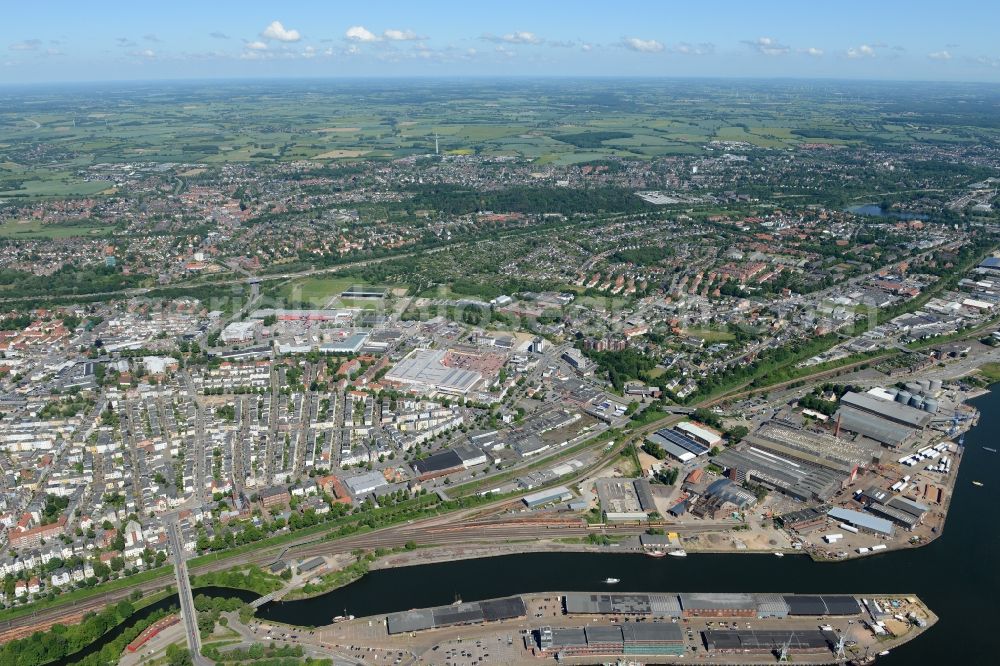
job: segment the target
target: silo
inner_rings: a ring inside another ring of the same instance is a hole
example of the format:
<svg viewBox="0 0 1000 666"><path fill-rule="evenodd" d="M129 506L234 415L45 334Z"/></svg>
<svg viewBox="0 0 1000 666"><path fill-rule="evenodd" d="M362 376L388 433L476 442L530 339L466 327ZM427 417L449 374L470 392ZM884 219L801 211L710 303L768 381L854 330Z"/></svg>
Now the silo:
<svg viewBox="0 0 1000 666"><path fill-rule="evenodd" d="M937 413L939 405L936 399L929 398L924 401L923 410L932 413Z"/></svg>
<svg viewBox="0 0 1000 666"><path fill-rule="evenodd" d="M917 382L921 388L922 392L926 392L930 390L930 380L922 379Z"/></svg>
<svg viewBox="0 0 1000 666"><path fill-rule="evenodd" d="M919 409L922 408L923 402L923 398L918 395L913 395L908 402L909 406Z"/></svg>
<svg viewBox="0 0 1000 666"><path fill-rule="evenodd" d="M930 388L931 392L936 393L940 392L943 389L942 380L938 379L931 379L930 382Z"/></svg>
<svg viewBox="0 0 1000 666"><path fill-rule="evenodd" d="M895 398L896 401L903 404L907 404L912 396L912 394L905 390L900 390L897 394Z"/></svg>

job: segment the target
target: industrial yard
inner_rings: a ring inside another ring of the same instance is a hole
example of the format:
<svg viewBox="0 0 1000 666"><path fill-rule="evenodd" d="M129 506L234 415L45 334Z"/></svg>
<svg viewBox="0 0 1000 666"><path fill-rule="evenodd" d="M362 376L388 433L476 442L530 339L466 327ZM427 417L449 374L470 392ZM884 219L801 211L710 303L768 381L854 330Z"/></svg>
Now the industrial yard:
<svg viewBox="0 0 1000 666"><path fill-rule="evenodd" d="M785 660L810 664L862 662L918 637L938 619L918 598L910 595L820 595L721 593L664 593L554 592L518 596L401 612L365 618L346 618L296 638L301 644L348 652L360 649L374 654L400 654L406 662L455 666L462 664L535 664L548 659L577 665L618 658L640 659L644 663L675 663L762 664ZM250 630L265 635L282 631L282 626L256 622Z"/></svg>

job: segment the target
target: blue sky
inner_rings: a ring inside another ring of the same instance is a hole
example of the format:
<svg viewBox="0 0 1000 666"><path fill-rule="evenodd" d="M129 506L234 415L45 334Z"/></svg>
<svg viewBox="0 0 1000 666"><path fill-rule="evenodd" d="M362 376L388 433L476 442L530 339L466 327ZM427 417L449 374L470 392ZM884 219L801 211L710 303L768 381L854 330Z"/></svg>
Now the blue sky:
<svg viewBox="0 0 1000 666"><path fill-rule="evenodd" d="M819 2L808 1L591 1L505 0L497 2L427 0L350 2L285 0L281 2L215 0L123 1L118 0L17 2L5 2L0 23L0 83L237 77L487 76L506 75L802 77L1000 82L1000 4L992 0L937 2L886 0Z"/></svg>

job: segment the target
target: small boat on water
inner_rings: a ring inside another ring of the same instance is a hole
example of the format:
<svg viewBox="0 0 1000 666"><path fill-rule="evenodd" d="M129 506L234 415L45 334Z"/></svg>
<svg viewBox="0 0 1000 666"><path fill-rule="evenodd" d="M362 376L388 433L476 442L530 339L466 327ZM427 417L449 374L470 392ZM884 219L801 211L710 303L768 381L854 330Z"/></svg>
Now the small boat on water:
<svg viewBox="0 0 1000 666"><path fill-rule="evenodd" d="M890 650L884 650L880 652L879 651L879 656L885 656L890 654Z"/></svg>
<svg viewBox="0 0 1000 666"><path fill-rule="evenodd" d="M620 579L611 577L605 579L605 584L607 584L611 585L616 584L620 582Z"/></svg>
<svg viewBox="0 0 1000 666"><path fill-rule="evenodd" d="M686 557L687 555L686 551L682 549L678 549L669 552L668 555L675 557Z"/></svg>
<svg viewBox="0 0 1000 666"><path fill-rule="evenodd" d="M662 558L667 554L663 551L659 550L654 550L646 552L647 556L658 558Z"/></svg>
<svg viewBox="0 0 1000 666"><path fill-rule="evenodd" d="M984 450L991 453L997 453L997 450L994 448L987 447L983 447Z"/></svg>
<svg viewBox="0 0 1000 666"><path fill-rule="evenodd" d="M972 483L974 486L981 487L983 486L983 483L979 481L973 481Z"/></svg>
<svg viewBox="0 0 1000 666"><path fill-rule="evenodd" d="M780 551L775 551L773 554L777 557L784 557L784 553Z"/></svg>

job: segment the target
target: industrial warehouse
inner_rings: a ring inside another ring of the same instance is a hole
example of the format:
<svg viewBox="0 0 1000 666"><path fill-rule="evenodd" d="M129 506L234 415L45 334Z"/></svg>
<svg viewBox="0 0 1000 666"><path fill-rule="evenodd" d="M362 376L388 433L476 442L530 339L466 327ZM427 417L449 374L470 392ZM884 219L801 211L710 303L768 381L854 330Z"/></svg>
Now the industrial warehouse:
<svg viewBox="0 0 1000 666"><path fill-rule="evenodd" d="M416 609L387 615L386 628L390 635L440 628L457 625L478 624L522 617L526 614L525 604L520 596L476 602L462 603L426 609Z"/></svg>
<svg viewBox="0 0 1000 666"><path fill-rule="evenodd" d="M838 428L849 431L889 447L897 447L908 441L919 431L928 425L938 407L936 400L896 389L873 389L865 393L848 392L841 399L841 406L835 416ZM927 381L928 393L933 390Z"/></svg>
<svg viewBox="0 0 1000 666"><path fill-rule="evenodd" d="M649 655L682 656L685 652L682 629L677 625L672 623L632 624L565 628L543 627L535 632L537 642L543 656L556 655L568 657L598 655Z"/></svg>
<svg viewBox="0 0 1000 666"><path fill-rule="evenodd" d="M452 664L498 663L528 666L549 658L564 663L595 663L640 659L644 663L760 663L801 660L807 663L833 663L837 658L894 648L913 639L938 620L921 600L911 595L823 595L731 592L713 593L621 592L537 592L529 594L397 612L379 617L338 619L322 629L324 641L363 645L399 658L407 649L423 663L445 666Z"/></svg>
<svg viewBox="0 0 1000 666"><path fill-rule="evenodd" d="M705 593L655 594L628 593L614 594L577 593L566 593L564 600L564 609L567 615L608 615L647 616L656 618L708 617L780 618L792 616L844 616L859 613L859 604L854 597L847 595L791 595L735 593Z"/></svg>
<svg viewBox="0 0 1000 666"><path fill-rule="evenodd" d="M704 644L707 650L730 653L779 653L783 650L800 653L825 652L832 651L840 639L835 632L816 629L812 630L739 630L711 629L702 632Z"/></svg>
<svg viewBox="0 0 1000 666"><path fill-rule="evenodd" d="M416 349L411 352L385 375L384 379L388 383L433 396L438 393L453 395L466 395L484 378L480 372L449 366L444 363L449 352L442 350Z"/></svg>

